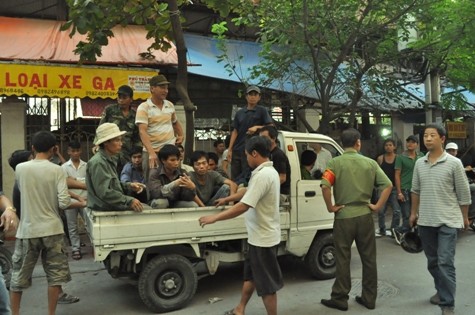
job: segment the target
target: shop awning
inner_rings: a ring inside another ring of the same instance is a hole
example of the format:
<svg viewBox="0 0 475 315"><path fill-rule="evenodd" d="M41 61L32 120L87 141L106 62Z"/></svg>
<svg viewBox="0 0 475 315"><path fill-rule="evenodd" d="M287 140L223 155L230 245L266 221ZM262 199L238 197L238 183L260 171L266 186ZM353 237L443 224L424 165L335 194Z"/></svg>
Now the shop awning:
<svg viewBox="0 0 475 315"><path fill-rule="evenodd" d="M41 61L57 63L75 63L79 62L79 56L74 54L74 50L79 41L85 41L86 37L77 33L70 39L68 31L60 31L61 26L64 22L59 21L0 17L0 60L7 61ZM109 45L102 48L102 56L98 58L95 64L112 65L139 65L143 66L160 65L177 65L176 49L172 42L172 48L165 52L157 50L153 52L155 59L144 59L138 54L146 52L153 40L146 39L146 31L143 26L128 25L127 27L117 26L113 28L114 36L109 39Z"/></svg>
<svg viewBox="0 0 475 315"><path fill-rule="evenodd" d="M79 58L73 51L80 40L85 40L85 36L77 34L70 38L68 31L59 31L63 22L57 21L0 17L0 95L14 96L77 98L115 98L118 87L124 84L130 85L135 90L134 99L146 99L149 95L149 89L148 80L159 71L146 67L173 66L177 65L176 49L173 43L171 49L166 52L154 51L155 59L144 59L138 54L146 52L152 41L147 39L144 27L131 25L124 27L118 26L113 28L114 37L110 38L108 46L103 47L102 54L94 64L78 65Z"/></svg>

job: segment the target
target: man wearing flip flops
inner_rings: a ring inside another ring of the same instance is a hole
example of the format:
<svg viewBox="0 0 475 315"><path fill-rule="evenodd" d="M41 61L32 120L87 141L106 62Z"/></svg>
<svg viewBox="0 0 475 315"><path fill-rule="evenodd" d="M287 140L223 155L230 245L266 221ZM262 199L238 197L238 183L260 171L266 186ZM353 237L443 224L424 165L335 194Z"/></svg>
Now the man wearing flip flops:
<svg viewBox="0 0 475 315"><path fill-rule="evenodd" d="M268 315L277 315L277 291L283 287L282 274L277 259L277 252L281 237L279 208L280 190L280 182L278 174L269 158L271 145L270 140L260 135L247 140L245 147L246 158L249 165L253 170L248 188L243 197L232 207L217 214L202 217L198 220L201 226L236 217L245 212L245 220L248 236L248 252L244 265L244 281L241 293L241 300L235 308L226 312L225 315L243 315L246 307L255 290L262 299ZM237 201L242 196L239 192L226 198L229 201Z"/></svg>

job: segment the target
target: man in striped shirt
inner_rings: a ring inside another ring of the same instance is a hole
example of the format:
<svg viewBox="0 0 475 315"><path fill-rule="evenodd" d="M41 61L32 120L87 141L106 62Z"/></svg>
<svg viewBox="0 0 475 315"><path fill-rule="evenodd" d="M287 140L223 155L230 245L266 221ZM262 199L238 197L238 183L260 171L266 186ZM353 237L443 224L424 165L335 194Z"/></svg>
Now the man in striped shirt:
<svg viewBox="0 0 475 315"><path fill-rule="evenodd" d="M428 269L434 279L436 294L430 298L430 302L441 307L443 315L449 315L454 314L456 284L454 260L457 237L457 230L462 228L467 229L468 225L468 207L471 202L470 190L461 161L445 152L443 146L446 139L446 131L442 126L435 124L428 124L424 132L424 143L428 151L425 157L418 160L415 165L412 184L411 196L412 200L411 213L409 220L411 226L418 225L422 246L428 261Z"/></svg>
<svg viewBox="0 0 475 315"><path fill-rule="evenodd" d="M164 75L158 75L151 78L149 82L150 86L151 96L147 101L140 104L137 110L135 123L138 127L141 140L144 148L142 165L144 173L145 181L148 181L149 173L149 169L153 168L157 168L159 163L157 154L162 147L167 144L182 144L184 139L182 126L177 118L173 103L167 100L169 82Z"/></svg>

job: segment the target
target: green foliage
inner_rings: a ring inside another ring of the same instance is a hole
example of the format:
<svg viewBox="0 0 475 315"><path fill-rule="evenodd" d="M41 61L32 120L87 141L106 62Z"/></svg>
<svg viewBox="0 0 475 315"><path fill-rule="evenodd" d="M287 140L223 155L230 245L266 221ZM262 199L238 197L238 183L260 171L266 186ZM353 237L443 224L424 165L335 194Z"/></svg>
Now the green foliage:
<svg viewBox="0 0 475 315"><path fill-rule="evenodd" d="M378 109L394 103L404 108L404 100L407 96L402 87L406 84L423 82L428 69L435 69L443 74L453 86L462 85L473 90L475 86L475 77L473 53L475 41L474 32L475 8L470 0L372 0L368 1L352 0L341 1L337 0L261 0L258 6L253 6L244 0L236 10L240 16L232 21L238 25L242 24L260 28L259 39L263 47L261 55L263 61L251 71L254 78L261 78L261 85L268 85L272 83L292 84L296 94L307 94L310 90L319 98L324 124L340 114L330 105L334 102L348 104L348 111L355 111L356 107L363 104ZM452 105L461 106L465 103L457 92L449 98ZM398 52L398 42L409 42L409 48ZM423 69L421 62L430 59L429 68ZM419 38L412 38L415 29Z"/></svg>
<svg viewBox="0 0 475 315"><path fill-rule="evenodd" d="M171 46L170 41L173 39L170 21L170 14L167 2L159 2L155 0L103 0L99 1L85 0L66 0L70 10L69 14L70 20L63 25L62 30L70 30L70 36L72 36L77 32L87 36L87 40L79 43L75 49L75 53L80 55L80 61L96 61L97 57L101 55L102 47L108 45L108 38L114 36L112 28L117 25L125 26L131 23L140 25L144 24L147 31L147 38L155 40L147 51L142 54L148 58L153 58L153 50L158 50L167 51ZM184 4L186 1L178 1L179 4Z"/></svg>

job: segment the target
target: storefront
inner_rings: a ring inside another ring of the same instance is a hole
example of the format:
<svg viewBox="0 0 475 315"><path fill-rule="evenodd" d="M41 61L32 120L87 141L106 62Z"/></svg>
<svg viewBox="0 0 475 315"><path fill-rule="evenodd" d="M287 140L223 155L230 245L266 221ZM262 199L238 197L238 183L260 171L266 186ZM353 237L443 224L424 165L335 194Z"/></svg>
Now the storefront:
<svg viewBox="0 0 475 315"><path fill-rule="evenodd" d="M76 46L85 36L78 34L70 37L69 32L60 30L62 22L56 21L0 17L0 41L2 45L0 52L0 87L2 187L8 196L11 192L14 175L8 164L8 158L14 150L29 147L31 134L39 130L51 130L57 134L64 154L68 142L73 139L77 139L85 143L85 147L90 147L97 120L105 106L114 102L118 87L125 84L134 88L134 105L149 97L149 78L161 72L166 72L178 63L174 45L167 52L153 51L153 55L145 59L142 53L146 52L152 41L147 39L145 29L141 26L117 27L113 29L114 37L110 38L108 46L102 48L102 54L95 63L80 63L78 55L73 54Z"/></svg>

